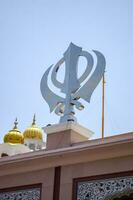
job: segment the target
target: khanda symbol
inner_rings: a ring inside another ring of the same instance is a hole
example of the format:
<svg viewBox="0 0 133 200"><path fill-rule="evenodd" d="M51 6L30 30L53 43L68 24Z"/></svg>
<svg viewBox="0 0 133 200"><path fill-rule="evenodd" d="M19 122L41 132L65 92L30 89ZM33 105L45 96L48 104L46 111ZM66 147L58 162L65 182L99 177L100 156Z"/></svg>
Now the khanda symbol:
<svg viewBox="0 0 133 200"><path fill-rule="evenodd" d="M71 42L68 48L61 59L58 62L55 66L51 65L45 72L42 78L40 86L41 92L43 97L49 105L50 111L51 113L54 109L57 115L61 116L60 121L60 123L69 122L67 121L72 121L76 122L77 121L75 116L75 106L78 110L82 110L84 107L80 101L78 100L82 99L88 102L89 103L93 92L99 83L103 76L105 71L105 66L106 64L104 56L98 51L93 50L93 54L95 54L97 59L96 67L95 68L91 74L92 70L94 66L94 59L92 55L86 51L83 51L82 48L77 46L72 43ZM78 70L78 61L80 56L81 56L85 57L87 61L87 65L85 70L83 74L78 78L77 76ZM60 89L61 92L65 94L65 98L62 97L56 94L49 88L48 83L48 78L51 71L51 78L52 82L56 87ZM65 73L64 82L62 83L57 80L57 76L59 68L60 68L63 63L65 63ZM87 79L87 81L81 87L81 83L86 80ZM90 78L86 79L90 73L91 73Z"/></svg>

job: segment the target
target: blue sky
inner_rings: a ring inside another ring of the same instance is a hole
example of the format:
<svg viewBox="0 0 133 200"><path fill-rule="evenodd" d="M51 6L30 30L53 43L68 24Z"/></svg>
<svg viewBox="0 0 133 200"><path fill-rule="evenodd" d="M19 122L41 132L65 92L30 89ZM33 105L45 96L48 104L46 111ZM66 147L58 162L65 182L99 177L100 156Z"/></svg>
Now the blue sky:
<svg viewBox="0 0 133 200"><path fill-rule="evenodd" d="M133 111L132 107L133 97L132 86L133 82L132 78L133 70L132 63L133 53L133 1L131 0L52 0L0 0L0 88L1 93L0 98L0 142L2 142L3 135L12 128L14 120L18 116L19 128L22 132L31 124L33 114L36 113L38 126L42 127L50 123L58 123L59 119L55 114L50 114L48 106L41 96L40 89L40 80L45 70L52 64L56 64L68 46L71 41L84 49L89 51L93 49L101 51L105 55L107 64L106 69L105 104L105 135L108 136L126 132L133 131ZM93 94L90 104L85 103L85 110L76 114L79 123L95 132L95 137L101 137L101 82Z"/></svg>

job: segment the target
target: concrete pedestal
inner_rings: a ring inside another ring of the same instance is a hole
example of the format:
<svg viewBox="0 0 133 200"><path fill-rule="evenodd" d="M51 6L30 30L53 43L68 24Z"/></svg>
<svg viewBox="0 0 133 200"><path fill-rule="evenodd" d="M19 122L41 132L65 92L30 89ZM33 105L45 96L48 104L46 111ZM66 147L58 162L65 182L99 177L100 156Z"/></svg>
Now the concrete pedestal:
<svg viewBox="0 0 133 200"><path fill-rule="evenodd" d="M47 126L43 128L47 135L46 149L48 150L62 148L69 147L74 143L82 142L85 141L89 140L93 133L93 132L82 126L77 123L69 122L67 123L57 124L49 126Z"/></svg>

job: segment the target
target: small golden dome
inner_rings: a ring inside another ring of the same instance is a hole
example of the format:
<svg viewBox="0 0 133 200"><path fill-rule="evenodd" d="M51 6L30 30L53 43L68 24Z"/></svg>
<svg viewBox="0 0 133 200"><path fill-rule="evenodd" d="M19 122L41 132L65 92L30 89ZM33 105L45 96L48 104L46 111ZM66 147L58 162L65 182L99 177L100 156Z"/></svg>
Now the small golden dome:
<svg viewBox="0 0 133 200"><path fill-rule="evenodd" d="M36 122L35 116L34 114L33 121L31 127L30 127L25 130L23 134L25 140L26 139L38 139L42 140L42 130L36 126L35 120Z"/></svg>
<svg viewBox="0 0 133 200"><path fill-rule="evenodd" d="M17 125L18 124L17 119L16 119L14 123L14 125L13 129L8 132L4 137L4 143L9 143L16 144L20 143L18 144L23 144L24 142L24 138L20 131L18 130Z"/></svg>

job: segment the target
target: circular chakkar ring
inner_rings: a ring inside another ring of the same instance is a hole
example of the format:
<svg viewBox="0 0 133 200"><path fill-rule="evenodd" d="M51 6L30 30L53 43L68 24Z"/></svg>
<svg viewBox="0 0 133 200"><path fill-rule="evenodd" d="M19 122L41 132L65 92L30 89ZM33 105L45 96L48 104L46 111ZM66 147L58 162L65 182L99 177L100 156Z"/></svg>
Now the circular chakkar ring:
<svg viewBox="0 0 133 200"><path fill-rule="evenodd" d="M78 78L80 84L87 78L91 71L94 63L92 55L86 51L82 51L80 55L78 56L82 56L86 58L87 60L87 64L86 68L84 72L80 77L79 80ZM51 79L53 83L56 87L61 89L62 88L64 87L64 83L59 82L57 79L57 73L59 69L59 68L63 63L65 61L63 56L57 63L54 67L52 71L51 78Z"/></svg>

